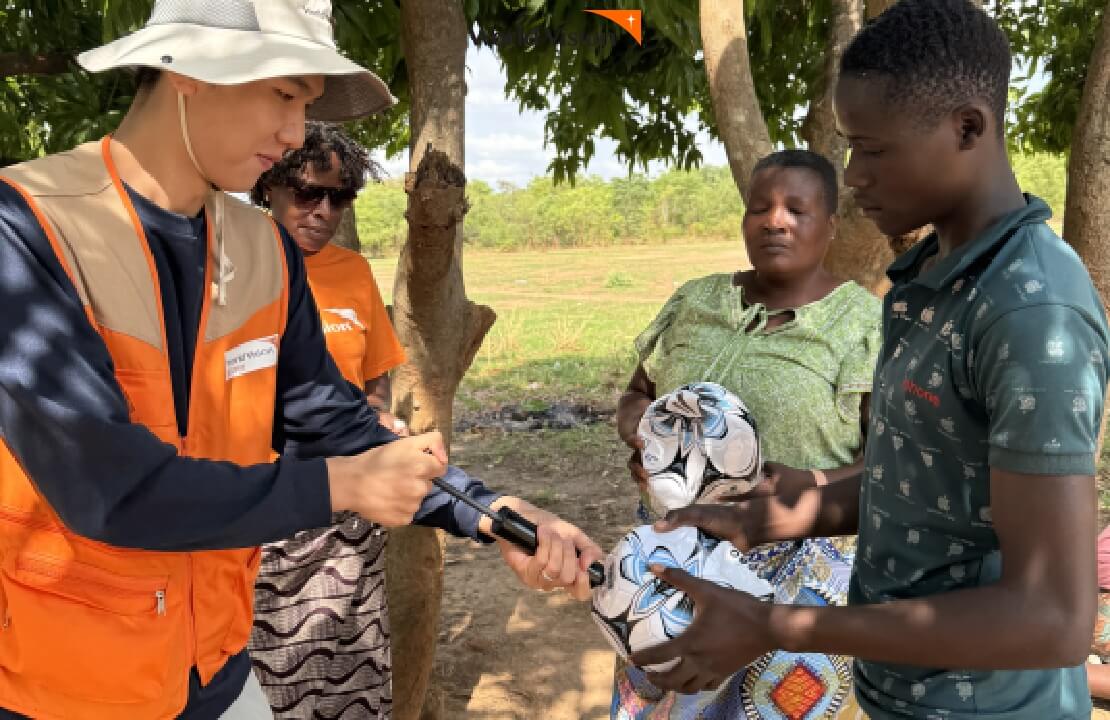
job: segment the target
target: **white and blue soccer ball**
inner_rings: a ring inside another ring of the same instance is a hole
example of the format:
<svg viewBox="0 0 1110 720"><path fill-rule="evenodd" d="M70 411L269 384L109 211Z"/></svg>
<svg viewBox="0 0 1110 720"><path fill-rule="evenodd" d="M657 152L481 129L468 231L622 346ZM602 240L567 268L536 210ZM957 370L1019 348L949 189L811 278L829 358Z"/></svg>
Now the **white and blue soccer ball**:
<svg viewBox="0 0 1110 720"><path fill-rule="evenodd" d="M654 646L679 636L692 622L695 604L686 594L657 578L649 569L650 565L678 568L696 577L761 598L769 598L774 591L771 585L757 576L742 560L742 555L730 543L713 538L692 527L685 527L664 533L656 532L649 524L637 528L626 534L605 560L605 583L593 590L592 614L616 652L627 660L631 653ZM647 669L663 671L674 665L669 663Z"/></svg>
<svg viewBox="0 0 1110 720"><path fill-rule="evenodd" d="M639 425L638 432L644 446L641 454L643 466L649 475L648 488L652 510L660 516L673 509L689 505L697 501L712 502L726 496L749 492L762 478L760 440L755 420L739 397L718 384L704 382L687 385L657 399L646 411Z"/></svg>

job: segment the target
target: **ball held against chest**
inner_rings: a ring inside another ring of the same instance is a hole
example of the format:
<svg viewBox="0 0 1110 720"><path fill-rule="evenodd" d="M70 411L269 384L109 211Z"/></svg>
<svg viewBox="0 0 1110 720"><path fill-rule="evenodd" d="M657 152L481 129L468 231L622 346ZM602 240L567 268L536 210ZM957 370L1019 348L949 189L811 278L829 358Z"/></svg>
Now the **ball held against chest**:
<svg viewBox="0 0 1110 720"><path fill-rule="evenodd" d="M734 394L718 384L705 382L687 385L657 399L644 414L637 431L643 443L642 463L649 475L648 488L653 511L661 515L672 509L686 506L697 501L712 502L725 496L749 492L761 479L761 457L759 436L755 421L745 404Z"/></svg>

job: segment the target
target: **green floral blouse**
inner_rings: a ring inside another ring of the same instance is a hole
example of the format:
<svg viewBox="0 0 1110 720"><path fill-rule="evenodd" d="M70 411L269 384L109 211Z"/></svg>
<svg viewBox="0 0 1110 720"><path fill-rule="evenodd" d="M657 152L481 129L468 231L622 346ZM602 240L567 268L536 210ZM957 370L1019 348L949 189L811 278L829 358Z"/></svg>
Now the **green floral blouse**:
<svg viewBox="0 0 1110 720"><path fill-rule="evenodd" d="M795 309L793 318L773 329L766 330L768 318L783 311L770 312L760 303L745 305L742 288L733 284L732 274L716 274L687 282L670 298L654 320L634 341L638 355L659 396L691 382L713 381L736 393L749 407L758 424L765 459L800 468L830 469L852 463L861 447L860 413L862 396L870 392L880 341L881 301L856 283L845 282L822 299Z"/></svg>

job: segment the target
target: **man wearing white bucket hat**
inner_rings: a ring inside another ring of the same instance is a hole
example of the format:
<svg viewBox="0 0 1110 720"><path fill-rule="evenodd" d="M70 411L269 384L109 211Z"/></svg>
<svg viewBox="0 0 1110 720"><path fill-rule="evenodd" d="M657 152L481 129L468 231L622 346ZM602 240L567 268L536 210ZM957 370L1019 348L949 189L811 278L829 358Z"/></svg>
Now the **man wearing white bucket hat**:
<svg viewBox="0 0 1110 720"><path fill-rule="evenodd" d="M100 141L0 171L0 476L0 718L262 718L271 716L246 654L260 544L331 523L332 512L352 511L388 527L414 521L489 542L490 522L429 483L438 475L479 501L513 507L539 523L540 548L533 557L502 543L504 559L528 587L567 587L579 599L588 596L587 566L602 553L580 530L513 497L501 497L447 464L439 434L398 439L379 425L371 407L342 378L328 355L302 261L289 236L263 214L223 193L249 190L263 171L303 141L305 116L326 120L354 119L389 107L394 101L383 81L342 57L334 46L327 0L159 0L143 30L78 57L85 69L141 68L141 88L116 133Z"/></svg>

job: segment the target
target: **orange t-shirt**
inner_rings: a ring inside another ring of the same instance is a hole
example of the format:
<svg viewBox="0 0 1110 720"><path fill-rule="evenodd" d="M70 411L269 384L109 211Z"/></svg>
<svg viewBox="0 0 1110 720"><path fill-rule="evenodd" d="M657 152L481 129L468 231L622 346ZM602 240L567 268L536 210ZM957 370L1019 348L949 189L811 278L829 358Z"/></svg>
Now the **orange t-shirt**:
<svg viewBox="0 0 1110 720"><path fill-rule="evenodd" d="M352 251L329 244L319 252L305 258L308 281L320 312L327 347L343 376L358 387L365 390L366 382L405 362L405 354L394 332L369 264L362 256Z"/></svg>

